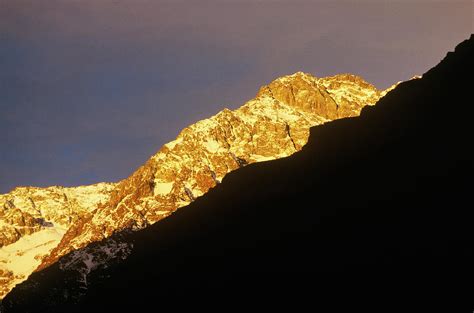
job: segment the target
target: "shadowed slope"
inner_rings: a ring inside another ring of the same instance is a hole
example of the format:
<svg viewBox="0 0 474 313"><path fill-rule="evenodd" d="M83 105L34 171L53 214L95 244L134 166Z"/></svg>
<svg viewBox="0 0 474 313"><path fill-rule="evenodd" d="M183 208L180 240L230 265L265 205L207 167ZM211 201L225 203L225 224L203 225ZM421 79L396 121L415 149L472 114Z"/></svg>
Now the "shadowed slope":
<svg viewBox="0 0 474 313"><path fill-rule="evenodd" d="M87 246L126 229L139 230L162 219L201 196L221 181L226 174L247 164L286 157L301 149L307 143L310 127L339 118L357 116L365 105L374 105L381 96L387 92L378 90L358 76L346 74L323 78L318 78L306 73L299 72L276 79L260 89L256 97L233 111L225 109L213 116L186 127L176 139L166 144L130 176L116 183L67 188L57 187L42 188L22 187L0 196L0 300L17 284L27 279L32 272L48 267L70 252L81 249L81 253L73 253L73 260L65 261L71 271L74 267L86 276L100 265L107 266L117 246L111 241L104 254L94 247L93 254L84 253ZM79 279L86 285L87 276Z"/></svg>
<svg viewBox="0 0 474 313"><path fill-rule="evenodd" d="M145 230L132 234L123 234L116 239L135 245L131 254L124 262L94 273L90 279L89 289L81 299L70 296L77 288L70 272L60 270L57 264L31 276L29 280L16 288L4 300L5 312L72 311L117 310L131 308L211 304L224 300L228 306L257 303L269 307L307 303L315 309L327 302L327 294L337 298L331 305L333 310L340 308L349 295L357 295L357 301L345 305L353 309L375 306L374 299L389 299L381 309L424 310L443 307L451 310L464 304L472 294L463 284L473 280L474 247L471 226L473 215L470 207L473 171L473 158L470 148L472 140L472 102L467 91L472 85L474 41L473 35L421 79L402 83L374 106L365 108L359 118L343 119L312 128L309 142L301 152L281 160L250 165L226 176L222 183L188 206Z"/></svg>

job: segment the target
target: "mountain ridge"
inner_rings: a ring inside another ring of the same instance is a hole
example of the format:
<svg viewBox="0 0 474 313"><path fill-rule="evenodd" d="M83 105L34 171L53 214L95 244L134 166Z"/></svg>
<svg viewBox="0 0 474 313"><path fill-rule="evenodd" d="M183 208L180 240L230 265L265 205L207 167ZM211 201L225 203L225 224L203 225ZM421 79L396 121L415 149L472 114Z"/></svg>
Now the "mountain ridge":
<svg viewBox="0 0 474 313"><path fill-rule="evenodd" d="M165 212L160 216L143 216L143 212L133 212L131 217L127 217L121 221L121 225L113 225L104 231L106 237L118 230L131 227L141 228L166 216L178 208L189 203L219 182L226 173L247 164L262 160L268 160L289 155L300 149L306 142L310 125L320 124L328 120L341 116L355 116L365 103L361 101L345 101L338 106L328 93L321 92L317 78L300 72L277 79L267 86L273 91L269 94L259 92L256 98L235 111L223 110L209 119L202 120L183 130L175 141L166 144L139 169L131 177L131 183L124 180L117 197L112 196L110 204L100 213L96 213L94 222L83 225L99 225L103 228L108 216L115 215L115 210L136 205L136 201L146 201L139 206L163 208ZM156 165L176 149L178 151L176 158L180 164L164 171ZM204 142L204 149L212 153L212 158L205 152L190 158L191 164L187 165L187 160L181 156L203 149L194 144ZM366 84L366 88L373 92L368 99L367 104L374 104L378 92L372 85ZM56 249L51 252L52 261L46 259L40 267L46 266L57 260ZM104 238L98 229L91 230L94 241ZM60 252L60 256L70 251L71 242L64 240L63 246L68 249ZM156 195L162 192L162 188L169 188L164 192L166 198L156 202ZM185 148L186 152L180 151L182 143L186 144L186 138L190 138L191 147ZM294 93L299 90L304 91L303 96L305 100L298 100ZM72 243L73 248L79 248L91 241L87 239L76 245ZM81 229L72 230L74 241L78 238L77 233L85 232ZM201 158L209 160L209 164L199 164L194 161ZM265 131L249 129L249 125L256 125ZM290 89L286 84L285 78L291 78ZM217 155L223 144L224 155ZM278 143L268 146L267 142L278 141ZM194 137L201 132L205 134L200 138ZM248 143L257 143L248 150ZM346 109L343 113L339 113L339 107ZM311 90L312 86L314 91L308 95L306 91ZM216 129L213 124L214 120L218 120ZM318 106L330 102L331 106ZM294 111L291 107L297 107L301 111ZM214 168L214 164L218 164L221 168ZM196 176L188 174L197 171ZM303 111L308 115L297 114ZM212 140L202 139L209 136ZM175 168L179 168L180 172L176 173ZM367 100L362 93L361 98ZM260 137L255 139L254 133ZM215 157L220 158L213 163ZM234 138L234 143L228 142ZM69 238L66 232L65 239ZM249 137L249 141L244 141ZM152 213L157 209L152 209Z"/></svg>
<svg viewBox="0 0 474 313"><path fill-rule="evenodd" d="M26 278L32 270L39 270L53 264L63 255L109 236L123 229L141 229L169 215L177 209L190 203L220 182L227 173L248 164L285 157L299 150L306 144L310 127L338 118L358 115L364 105L373 105L385 91L380 91L357 75L343 74L319 79L302 71L279 78L261 88L255 97L236 110L225 109L208 119L202 120L182 130L176 139L164 145L150 159L127 178L115 183L104 183L79 187L17 188L8 194L0 195L0 203L5 203L4 210L0 212L0 221L4 217L3 233L12 235L0 243L2 253L0 259L8 265L0 267L3 296L16 283ZM82 194L80 190L88 190L89 198L97 200L89 202L74 198L74 193ZM34 247L36 255L29 253L23 258L12 257ZM19 233L18 228L28 224L27 233ZM14 211L17 216L15 220L5 218ZM20 269L14 266L13 260L26 266ZM43 236L54 231L54 237ZM23 236L28 238L15 245ZM42 214L41 210L51 213Z"/></svg>
<svg viewBox="0 0 474 313"><path fill-rule="evenodd" d="M88 291L76 298L79 286L75 271L61 270L58 264L32 275L28 281L18 286L4 301L6 311L86 311L104 309L124 310L169 305L180 306L184 302L193 306L220 300L230 303L271 307L309 305L313 308L322 308L326 294L333 296L327 300L334 312L339 309L372 308L411 311L471 309L472 291L471 283L474 276L472 265L474 258L473 238L470 225L474 215L469 208L474 160L469 144L472 137L472 106L464 105L465 113L455 119L446 118L442 108L469 103L469 93L451 93L455 87L466 91L472 83L474 36L470 37L420 79L402 83L374 106L363 109L361 117L340 119L311 128L309 143L299 152L287 158L253 164L232 172L206 194L158 223L138 232L122 235L122 243L134 245L128 258L92 273ZM357 300L344 303L352 294ZM386 300L380 307L374 299ZM166 301L157 303L158 296Z"/></svg>

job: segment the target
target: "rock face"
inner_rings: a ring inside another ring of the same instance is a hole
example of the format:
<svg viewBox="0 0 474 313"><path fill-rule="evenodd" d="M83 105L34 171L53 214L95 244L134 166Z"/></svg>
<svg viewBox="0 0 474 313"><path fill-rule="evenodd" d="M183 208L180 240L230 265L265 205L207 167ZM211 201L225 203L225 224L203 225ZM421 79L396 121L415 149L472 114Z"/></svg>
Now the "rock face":
<svg viewBox="0 0 474 313"><path fill-rule="evenodd" d="M58 244L66 230L73 225L77 224L81 219L90 214L92 209L99 203L107 200L115 184L101 183L96 185L67 188L56 186L46 188L18 187L9 193L0 196L0 297L4 296L15 284L27 278L30 273L41 263L41 259L47 254Z"/></svg>
<svg viewBox="0 0 474 313"><path fill-rule="evenodd" d="M473 107L470 92L452 92L469 90L473 83L474 59L474 36L462 43L437 66L424 74L422 79L402 83L373 107L365 107L359 117L338 120L311 128L309 140L302 150L287 158L253 164L228 174L216 187L167 218L139 231L117 234L62 257L59 262L39 272L34 273L2 300L3 312L125 312L148 311L150 307L195 308L200 305L220 309L224 307L311 308L324 312L365 311L382 311L388 306L394 311L427 311L460 312L472 309L472 288L466 288L474 279L474 244L472 198L472 178L474 174L474 156L471 151ZM454 118L446 118L446 108L460 108L465 111ZM108 267L97 264L96 258L106 260ZM88 284L84 289L84 274Z"/></svg>
<svg viewBox="0 0 474 313"><path fill-rule="evenodd" d="M178 208L187 205L218 184L227 173L251 163L286 157L298 151L307 143L310 127L340 118L357 116L365 105L373 105L384 93L357 76L346 74L319 79L311 75L299 72L292 75L282 77L261 88L256 97L234 111L225 109L212 117L198 122L184 129L175 140L165 145L142 166L129 177L115 184L100 184L92 186L72 188L53 187L47 188L18 188L8 194L0 196L0 225L3 231L0 240L0 246L12 245L24 236L39 232L49 227L60 226L65 235L56 236L53 243L37 257L39 269L49 266L67 253L108 237L124 229L141 229L169 215ZM11 287L15 273L6 267L0 274L6 287L0 293L2 297ZM95 257L81 255L84 260ZM10 261L0 259L4 264Z"/></svg>
<svg viewBox="0 0 474 313"><path fill-rule="evenodd" d="M115 185L106 182L94 185L68 188L56 186L46 188L24 187L20 187L16 188L8 194L0 195L0 248L13 243L20 239L23 235L28 235L40 230L45 227L53 227L57 225L65 227L74 223L88 212L100 202L108 199L108 195Z"/></svg>

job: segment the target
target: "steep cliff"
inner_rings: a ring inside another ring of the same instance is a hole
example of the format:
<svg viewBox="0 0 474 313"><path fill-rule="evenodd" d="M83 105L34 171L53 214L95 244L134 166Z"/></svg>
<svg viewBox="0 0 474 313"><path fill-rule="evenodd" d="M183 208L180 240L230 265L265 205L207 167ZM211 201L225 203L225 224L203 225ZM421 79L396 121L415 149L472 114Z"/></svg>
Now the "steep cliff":
<svg viewBox="0 0 474 313"><path fill-rule="evenodd" d="M103 184L72 188L53 187L47 188L18 188L8 194L0 196L0 205L4 206L0 214L0 226L2 230L0 259L5 265L0 265L2 284L0 296L6 294L15 284L24 279L37 267L44 268L56 262L61 256L125 229L141 229L169 215L178 208L187 205L221 182L226 174L248 164L286 157L300 150L307 143L310 127L340 118L357 116L365 105L373 105L384 93L355 75L345 74L324 78L317 78L309 74L300 72L282 77L261 88L255 98L233 111L225 109L212 117L198 122L184 129L175 140L166 144L142 166L129 177L115 184ZM13 245L20 238L35 233L38 235ZM12 263L24 264L21 270ZM24 254L22 250L27 250L32 253Z"/></svg>
<svg viewBox="0 0 474 313"><path fill-rule="evenodd" d="M115 312L170 308L186 306L224 309L237 306L268 309L295 308L329 311L365 310L384 311L466 311L472 309L472 289L474 253L472 226L471 194L474 159L471 149L473 108L469 103L474 67L474 36L463 42L438 65L418 79L402 83L371 107L365 107L359 117L342 119L311 128L309 140L302 150L287 158L246 166L229 174L206 194L157 223L137 232L122 232L63 257L60 262L32 275L3 300L5 312L82 312L106 310ZM103 251L112 262L100 265L92 258L94 250ZM445 115L448 109L463 109L463 114L450 118ZM291 99L292 93L274 93L286 99ZM324 99L324 93L316 93L313 99ZM333 102L313 107L334 107Z"/></svg>

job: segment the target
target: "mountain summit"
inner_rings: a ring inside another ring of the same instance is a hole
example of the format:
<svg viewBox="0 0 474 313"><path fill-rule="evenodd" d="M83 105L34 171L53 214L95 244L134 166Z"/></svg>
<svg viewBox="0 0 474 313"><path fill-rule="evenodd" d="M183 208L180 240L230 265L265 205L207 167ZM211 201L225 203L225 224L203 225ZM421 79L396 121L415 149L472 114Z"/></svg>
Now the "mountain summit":
<svg viewBox="0 0 474 313"><path fill-rule="evenodd" d="M248 164L287 157L300 150L307 143L310 128L336 119L357 116L365 105L373 105L387 92L378 90L358 76L346 74L323 78L317 78L309 74L298 72L292 75L282 77L261 88L256 97L234 111L225 109L212 117L198 122L184 129L175 140L166 144L142 166L129 177L117 183L104 183L88 186L66 188L55 186L47 188L20 187L7 194L0 195L0 268L1 289L0 296L4 296L16 284L26 279L31 272L52 265L61 257L74 250L82 248L93 242L99 241L125 229L141 229L166 217L179 208L187 205L221 182L225 175ZM69 264L81 264L86 261L104 262L112 256L94 250L89 254L80 254L81 258ZM108 249L120 254L125 251L112 240Z"/></svg>
<svg viewBox="0 0 474 313"><path fill-rule="evenodd" d="M471 195L474 160L471 148L473 107L469 105L474 67L474 36L470 37L421 78L402 83L378 101L377 106L366 106L359 117L342 119L311 128L308 144L288 158L248 165L228 174L221 183L165 219L140 231L118 233L112 236L121 261L94 268L90 258L82 259L83 271L77 271L81 250L72 252L50 267L31 275L27 281L17 286L4 300L4 312L91 312L95 311L126 312L187 306L217 306L220 310L236 306L271 309L285 306L318 309L335 312L373 309L377 311L452 312L472 310L472 291L474 252L472 225ZM446 117L447 108L461 108L464 113L454 118ZM262 92L292 99L292 93L279 94L271 88ZM87 246L102 251L105 258L111 250L99 249L104 241ZM331 103L307 108L332 107ZM296 96L291 105L299 105Z"/></svg>

